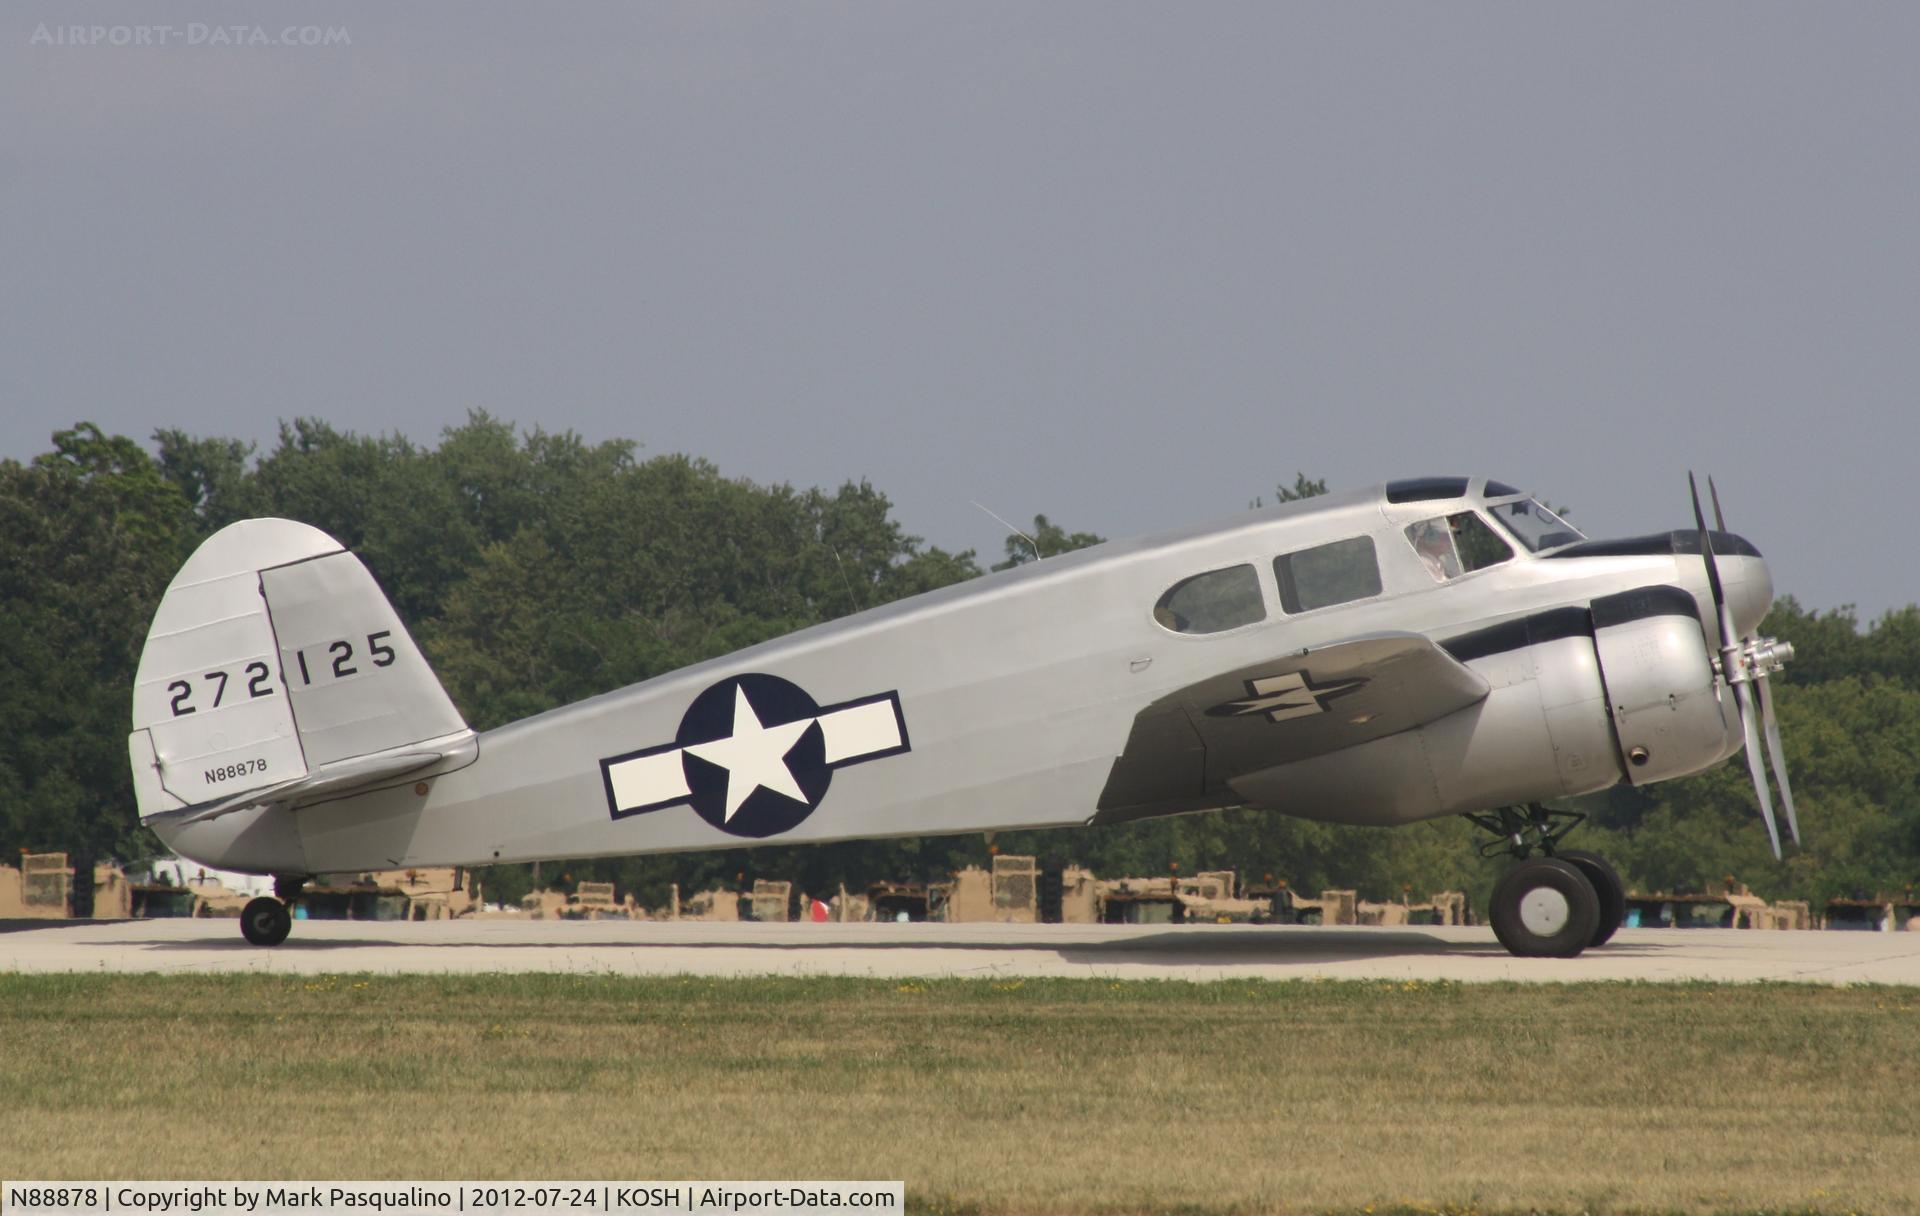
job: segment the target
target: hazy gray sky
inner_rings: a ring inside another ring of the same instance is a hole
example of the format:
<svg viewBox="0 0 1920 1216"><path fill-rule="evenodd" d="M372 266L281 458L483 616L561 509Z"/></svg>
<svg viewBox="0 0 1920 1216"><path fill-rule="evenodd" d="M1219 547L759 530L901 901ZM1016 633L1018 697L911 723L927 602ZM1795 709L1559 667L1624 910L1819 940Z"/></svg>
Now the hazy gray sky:
<svg viewBox="0 0 1920 1216"><path fill-rule="evenodd" d="M30 457L78 418L144 438L163 425L270 442L280 419L302 415L428 441L472 410L711 458L728 474L814 485L870 477L913 533L997 553L1001 530L968 503L1120 536L1228 514L1301 469L1341 487L1423 472L1489 472L1570 504L1588 531L1616 535L1688 524L1685 469L1715 473L1733 526L1767 552L1782 588L1822 608L1852 601L1867 615L1920 598L1909 489L1920 430L1920 5L873 3L372 6L28 3L0 19L0 456ZM215 26L323 27L288 46L234 46ZM300 46L330 26L348 41Z"/></svg>

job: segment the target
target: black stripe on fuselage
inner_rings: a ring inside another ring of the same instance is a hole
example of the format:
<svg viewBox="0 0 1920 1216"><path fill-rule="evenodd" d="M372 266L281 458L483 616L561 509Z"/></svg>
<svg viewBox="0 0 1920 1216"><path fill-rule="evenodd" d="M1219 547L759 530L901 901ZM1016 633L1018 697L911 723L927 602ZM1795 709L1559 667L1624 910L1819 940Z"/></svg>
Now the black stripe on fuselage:
<svg viewBox="0 0 1920 1216"><path fill-rule="evenodd" d="M1671 615L1697 618L1699 609L1696 599L1683 589L1669 585L1653 585L1594 599L1591 608L1594 627L1606 628L1658 616Z"/></svg>
<svg viewBox="0 0 1920 1216"><path fill-rule="evenodd" d="M1598 598L1588 607L1567 607L1551 609L1439 641L1438 645L1462 663L1570 637L1592 637L1596 627L1604 628L1663 615L1697 616L1698 609L1694 598L1683 589L1667 585L1653 585Z"/></svg>
<svg viewBox="0 0 1920 1216"><path fill-rule="evenodd" d="M1566 607L1533 614L1440 641L1439 645L1458 661L1466 662L1569 637L1592 636L1592 618L1586 607Z"/></svg>

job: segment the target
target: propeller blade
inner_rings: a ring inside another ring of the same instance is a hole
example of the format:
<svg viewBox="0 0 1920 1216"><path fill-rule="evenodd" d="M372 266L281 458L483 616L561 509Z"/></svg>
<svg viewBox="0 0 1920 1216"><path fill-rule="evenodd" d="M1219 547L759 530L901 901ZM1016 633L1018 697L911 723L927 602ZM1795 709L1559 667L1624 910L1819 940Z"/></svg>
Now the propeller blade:
<svg viewBox="0 0 1920 1216"><path fill-rule="evenodd" d="M1689 489L1720 633L1723 676L1734 691L1744 735L1744 748L1750 774L1776 861L1782 858L1781 843L1761 752L1761 723L1764 727L1773 771L1782 791L1783 803L1794 842L1800 841L1784 760L1784 755L1765 670L1753 671L1751 680L1735 670L1736 664L1745 664L1738 651L1732 615L1726 601L1694 474L1689 470ZM1716 530L1726 532L1724 518L1713 479L1709 475L1709 491L1714 508ZM1758 705L1752 685L1758 683Z"/></svg>
<svg viewBox="0 0 1920 1216"><path fill-rule="evenodd" d="M1774 778L1780 789L1782 804L1790 836L1796 845L1801 843L1794 803L1786 767L1780 732L1773 704L1768 676L1762 674L1756 681L1761 719Z"/></svg>
<svg viewBox="0 0 1920 1216"><path fill-rule="evenodd" d="M1757 714L1752 692L1747 683L1743 681L1734 685L1745 736L1746 759L1759 802L1761 814L1767 828L1774 855L1777 861L1783 857L1770 794L1760 753L1760 739L1757 724Z"/></svg>
<svg viewBox="0 0 1920 1216"><path fill-rule="evenodd" d="M1735 639L1730 629L1730 614L1726 612L1724 592L1718 572L1710 535L1705 523L1694 474L1689 470L1689 482L1693 511L1695 515L1713 603L1722 623L1721 646L1734 645Z"/></svg>

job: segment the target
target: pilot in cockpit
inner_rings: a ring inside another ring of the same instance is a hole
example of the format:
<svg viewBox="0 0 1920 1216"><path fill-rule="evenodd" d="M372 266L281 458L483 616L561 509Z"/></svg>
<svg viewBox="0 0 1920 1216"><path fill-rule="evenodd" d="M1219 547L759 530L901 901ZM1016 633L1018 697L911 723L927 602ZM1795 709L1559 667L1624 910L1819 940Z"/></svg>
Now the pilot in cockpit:
<svg viewBox="0 0 1920 1216"><path fill-rule="evenodd" d="M1461 571L1451 531L1445 518L1437 518L1412 524L1406 530L1416 552L1436 580L1445 581L1458 576Z"/></svg>

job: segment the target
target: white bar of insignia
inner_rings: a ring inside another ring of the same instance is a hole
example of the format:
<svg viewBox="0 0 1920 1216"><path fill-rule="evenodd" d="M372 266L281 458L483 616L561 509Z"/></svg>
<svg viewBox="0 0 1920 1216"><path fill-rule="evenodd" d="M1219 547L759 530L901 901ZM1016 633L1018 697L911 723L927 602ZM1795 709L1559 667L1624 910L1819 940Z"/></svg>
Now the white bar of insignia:
<svg viewBox="0 0 1920 1216"><path fill-rule="evenodd" d="M609 776L616 805L623 809L669 802L688 797L691 793L685 777L680 748L624 760L609 766Z"/></svg>
<svg viewBox="0 0 1920 1216"><path fill-rule="evenodd" d="M893 700L885 698L835 711L817 718L824 735L824 762L830 765L899 747L902 741Z"/></svg>

